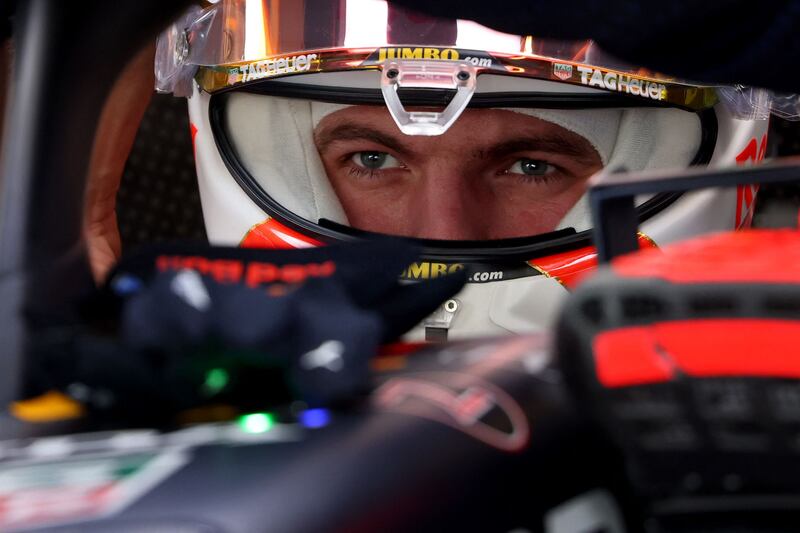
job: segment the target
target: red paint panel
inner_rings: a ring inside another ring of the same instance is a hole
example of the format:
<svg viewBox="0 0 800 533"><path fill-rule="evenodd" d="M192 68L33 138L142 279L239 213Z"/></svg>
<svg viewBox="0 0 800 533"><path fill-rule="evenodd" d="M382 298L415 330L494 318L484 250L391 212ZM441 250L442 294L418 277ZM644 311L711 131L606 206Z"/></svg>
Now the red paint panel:
<svg viewBox="0 0 800 533"><path fill-rule="evenodd" d="M758 185L739 185L737 188L737 198L736 211L734 225L734 229L742 229L751 227L752 219L754 211L755 197L758 190ZM767 147L767 135L763 134L759 145L756 138L751 138L749 142L735 158L737 165L742 166L747 166L759 163L764 159Z"/></svg>
<svg viewBox="0 0 800 533"><path fill-rule="evenodd" d="M610 388L633 386L668 381L673 377L673 368L667 361L660 356L654 348L654 340L652 332L649 327L635 327L608 331L597 335L593 343L596 371L598 379L603 386Z"/></svg>
<svg viewBox="0 0 800 533"><path fill-rule="evenodd" d="M195 160L196 158L196 137L198 130L198 128L192 123L190 123L190 128L191 140L193 148L193 152L195 155Z"/></svg>
<svg viewBox="0 0 800 533"><path fill-rule="evenodd" d="M390 356L407 355L418 351L425 347L430 346L430 344L426 342L408 342L400 341L395 343L385 344L379 347L378 357L385 356Z"/></svg>
<svg viewBox="0 0 800 533"><path fill-rule="evenodd" d="M597 255L595 247L586 247L579 249L557 254L529 261L529 264L547 276L555 279L569 289L573 289L588 275L594 272L597 266Z"/></svg>
<svg viewBox="0 0 800 533"><path fill-rule="evenodd" d="M622 277L657 278L676 283L729 283L733 282L800 283L800 270L796 267L800 262L800 231L789 229L760 229L729 232L704 236L666 246L658 250L645 250L616 258L612 263L613 270Z"/></svg>
<svg viewBox="0 0 800 533"><path fill-rule="evenodd" d="M698 378L719 377L760 377L800 379L800 321L760 319L710 319L659 323L652 325L623 328L601 333L595 339L593 344L596 371L601 384L610 388L631 386L668 381L676 370L689 376Z"/></svg>
<svg viewBox="0 0 800 533"><path fill-rule="evenodd" d="M585 278L597 269L597 255L595 247L586 247L532 260L527 263L548 276L553 278L570 290L576 288ZM656 244L649 238L639 235L639 244L641 248L655 248Z"/></svg>

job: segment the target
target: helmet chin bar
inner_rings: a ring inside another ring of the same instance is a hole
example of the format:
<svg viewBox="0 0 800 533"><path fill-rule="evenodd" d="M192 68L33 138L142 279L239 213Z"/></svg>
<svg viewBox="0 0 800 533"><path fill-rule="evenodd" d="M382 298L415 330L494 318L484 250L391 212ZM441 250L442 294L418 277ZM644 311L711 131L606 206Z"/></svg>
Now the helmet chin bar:
<svg viewBox="0 0 800 533"><path fill-rule="evenodd" d="M476 89L477 68L467 63L438 61L395 60L384 62L381 79L381 89L387 108L402 133L407 135L428 136L435 136L444 134L468 105ZM398 88L437 89L456 90L456 94L443 111L407 111L400 100L398 93Z"/></svg>

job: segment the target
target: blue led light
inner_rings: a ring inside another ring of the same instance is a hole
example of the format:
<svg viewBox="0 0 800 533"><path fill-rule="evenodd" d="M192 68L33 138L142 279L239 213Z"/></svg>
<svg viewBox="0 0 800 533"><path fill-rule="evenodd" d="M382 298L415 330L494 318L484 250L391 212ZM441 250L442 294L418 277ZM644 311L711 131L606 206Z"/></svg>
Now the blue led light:
<svg viewBox="0 0 800 533"><path fill-rule="evenodd" d="M329 424L331 416L329 411L326 409L316 408L306 410L300 413L299 418L301 424L308 428L318 428L323 427Z"/></svg>
<svg viewBox="0 0 800 533"><path fill-rule="evenodd" d="M118 295L125 296L138 292L142 288L143 284L141 280L133 276L124 274L116 275L111 283L112 290Z"/></svg>

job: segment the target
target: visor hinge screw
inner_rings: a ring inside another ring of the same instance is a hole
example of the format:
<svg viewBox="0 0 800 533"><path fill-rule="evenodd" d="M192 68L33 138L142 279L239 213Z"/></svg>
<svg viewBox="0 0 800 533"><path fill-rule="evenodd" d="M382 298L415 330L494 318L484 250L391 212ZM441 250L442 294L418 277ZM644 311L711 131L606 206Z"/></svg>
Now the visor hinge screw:
<svg viewBox="0 0 800 533"><path fill-rule="evenodd" d="M471 75L468 71L459 71L457 75L457 78L462 81L465 81L469 79Z"/></svg>
<svg viewBox="0 0 800 533"><path fill-rule="evenodd" d="M397 69L393 68L389 69L386 73L386 77L390 79L394 79L395 78L399 75L399 71Z"/></svg>
<svg viewBox="0 0 800 533"><path fill-rule="evenodd" d="M446 301L444 305L444 310L450 313L454 313L457 311L458 307L458 301L454 299L449 299L451 300Z"/></svg>

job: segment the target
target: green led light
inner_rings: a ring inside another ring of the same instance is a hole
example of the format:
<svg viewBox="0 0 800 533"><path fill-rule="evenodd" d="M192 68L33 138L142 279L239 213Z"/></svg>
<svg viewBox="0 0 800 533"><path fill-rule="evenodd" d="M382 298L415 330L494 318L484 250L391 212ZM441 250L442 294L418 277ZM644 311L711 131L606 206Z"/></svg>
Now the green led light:
<svg viewBox="0 0 800 533"><path fill-rule="evenodd" d="M274 420L272 415L268 413L252 413L240 417L238 421L240 427L244 432L256 434L260 433L264 433L270 430L274 424Z"/></svg>
<svg viewBox="0 0 800 533"><path fill-rule="evenodd" d="M205 381L203 385L203 391L209 396L217 394L227 386L229 381L229 374L225 369L219 368L214 368L207 372Z"/></svg>

